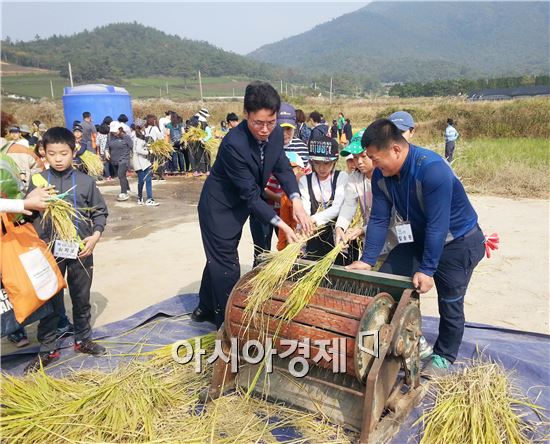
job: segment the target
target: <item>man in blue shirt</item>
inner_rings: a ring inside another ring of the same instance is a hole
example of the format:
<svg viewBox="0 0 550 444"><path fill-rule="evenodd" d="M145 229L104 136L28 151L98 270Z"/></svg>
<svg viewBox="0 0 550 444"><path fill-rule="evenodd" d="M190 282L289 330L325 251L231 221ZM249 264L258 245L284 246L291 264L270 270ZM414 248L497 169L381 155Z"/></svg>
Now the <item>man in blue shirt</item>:
<svg viewBox="0 0 550 444"><path fill-rule="evenodd" d="M385 240L393 211L398 221L395 230L400 243L392 251L380 269L381 272L412 276L413 284L421 294L430 290L435 284L438 294L438 304L440 316L439 335L434 346L434 354L424 369L426 377L447 374L451 364L455 361L464 331L464 296L474 268L484 255L484 236L477 223L477 216L460 181L447 162L434 152L408 143L403 137L400 130L388 119L380 119L371 124L363 135L361 143L375 167L372 178L373 205L367 229L364 250L361 260L353 263L347 268L369 270L375 265Z"/></svg>
<svg viewBox="0 0 550 444"><path fill-rule="evenodd" d="M450 118L446 120L448 125L445 131L445 157L449 163L453 161L453 155L455 147L455 143L459 136L458 131L454 127L454 120Z"/></svg>

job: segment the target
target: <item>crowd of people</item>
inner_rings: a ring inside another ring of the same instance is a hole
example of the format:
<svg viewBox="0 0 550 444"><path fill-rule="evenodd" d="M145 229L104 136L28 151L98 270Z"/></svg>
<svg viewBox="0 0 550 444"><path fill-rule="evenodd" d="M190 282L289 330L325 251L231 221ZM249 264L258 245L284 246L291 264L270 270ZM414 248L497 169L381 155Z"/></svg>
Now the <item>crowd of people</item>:
<svg viewBox="0 0 550 444"><path fill-rule="evenodd" d="M42 352L29 366L30 371L57 359L56 340L61 336L74 334L76 351L101 356L105 350L91 339L90 314L90 291L93 273L93 251L105 227L108 211L96 182L118 177L120 185L119 202L130 199L129 170L137 173L137 205L158 206L153 196L152 180L175 174L206 177L198 207L200 229L207 260L200 287L200 303L191 316L196 321L212 321L219 328L223 323L227 298L241 274L237 248L247 218L254 243L254 267L260 262L262 252L271 250L274 234L279 250L316 229L319 234L306 242L305 257L316 261L341 242L347 246L336 263L352 269L371 270L375 265L382 271L409 276L421 294L437 286L441 319L439 336L433 348L421 340L421 358L429 360L426 371L436 374L446 371L456 358L464 327L463 300L472 271L484 254L484 238L477 224L477 216L450 164L458 134L451 119L445 132L447 161L436 154L413 144L416 125L412 114L400 110L355 132L342 112L328 122L318 110L307 113L283 101L269 84L254 82L246 88L243 120L235 113L228 113L217 135L209 124L210 112L204 107L187 120L170 109L160 118L150 114L131 122L126 115L106 116L96 126L89 112L83 112L81 121L73 122L72 131L59 127L49 128L35 120L32 131L25 125L11 127L0 154L9 157L19 170L21 195L9 202L2 198L2 212L25 213L30 219L39 219L47 198L39 184L45 182L59 194L71 192L75 208L84 213L89 223L75 223L81 244L77 258L56 258L69 286L73 309L71 323L65 311L62 291L51 299L53 313L40 321L38 335ZM81 167L80 157L87 150L100 157L104 167L102 177L91 177ZM153 168L150 146L161 139L173 145L173 157ZM214 165L205 144L213 137L223 138ZM182 143L183 134L199 127L205 136L193 143ZM29 344L23 327L8 337L20 347ZM52 241L51 227L36 228L47 243Z"/></svg>

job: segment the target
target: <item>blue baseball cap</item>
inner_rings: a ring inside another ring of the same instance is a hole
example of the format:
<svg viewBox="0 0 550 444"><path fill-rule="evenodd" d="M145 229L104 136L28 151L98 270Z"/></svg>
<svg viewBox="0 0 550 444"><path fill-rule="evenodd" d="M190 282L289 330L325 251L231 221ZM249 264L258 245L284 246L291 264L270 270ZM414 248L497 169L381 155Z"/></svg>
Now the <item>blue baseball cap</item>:
<svg viewBox="0 0 550 444"><path fill-rule="evenodd" d="M277 125L283 127L287 127L296 128L296 113L295 108L291 105L285 102L280 104L280 109L277 115Z"/></svg>
<svg viewBox="0 0 550 444"><path fill-rule="evenodd" d="M415 128L414 118L408 112L404 111L398 111L390 115L388 119L394 123L398 128L399 130L404 131L410 130Z"/></svg>

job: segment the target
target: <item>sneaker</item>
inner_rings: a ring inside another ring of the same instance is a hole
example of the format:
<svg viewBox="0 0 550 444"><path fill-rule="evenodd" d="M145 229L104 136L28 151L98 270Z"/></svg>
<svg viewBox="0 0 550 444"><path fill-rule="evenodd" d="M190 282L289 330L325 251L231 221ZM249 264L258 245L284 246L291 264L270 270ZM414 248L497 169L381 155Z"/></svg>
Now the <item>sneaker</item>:
<svg viewBox="0 0 550 444"><path fill-rule="evenodd" d="M81 341L75 341L74 350L77 352L88 354L96 356L104 355L106 353L106 349L104 347L89 339L85 339Z"/></svg>
<svg viewBox="0 0 550 444"><path fill-rule="evenodd" d="M432 348L426 340L424 336L421 336L419 342L419 351L420 359L423 361L427 360L432 354L433 353L433 349Z"/></svg>
<svg viewBox="0 0 550 444"><path fill-rule="evenodd" d="M148 199L145 204L147 206L158 206L161 204L157 202L153 199Z"/></svg>
<svg viewBox="0 0 550 444"><path fill-rule="evenodd" d="M24 374L32 373L38 371L41 367L45 367L52 363L60 357L60 352L56 350L49 352L41 352L26 366L24 370Z"/></svg>
<svg viewBox="0 0 550 444"><path fill-rule="evenodd" d="M421 372L421 376L427 379L432 379L447 376L451 371L451 363L446 359L441 356L436 354L432 354L431 358L424 367Z"/></svg>
<svg viewBox="0 0 550 444"><path fill-rule="evenodd" d="M120 193L117 198L118 201L125 201L129 199L129 195L125 193Z"/></svg>
<svg viewBox="0 0 550 444"><path fill-rule="evenodd" d="M142 198L138 198L137 201L137 205L141 206L144 205L144 202Z"/></svg>
<svg viewBox="0 0 550 444"><path fill-rule="evenodd" d="M196 171L192 173L193 177L198 177L200 175L199 172Z"/></svg>
<svg viewBox="0 0 550 444"><path fill-rule="evenodd" d="M17 332L12 334L8 335L8 340L16 345L17 348L21 348L29 345L31 343L30 342L25 334L20 332Z"/></svg>

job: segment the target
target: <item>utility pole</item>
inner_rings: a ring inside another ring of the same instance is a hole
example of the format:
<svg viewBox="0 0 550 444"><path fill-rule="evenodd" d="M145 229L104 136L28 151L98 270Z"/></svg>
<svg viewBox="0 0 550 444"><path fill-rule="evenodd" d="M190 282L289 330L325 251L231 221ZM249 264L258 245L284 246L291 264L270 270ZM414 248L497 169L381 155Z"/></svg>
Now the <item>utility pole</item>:
<svg viewBox="0 0 550 444"><path fill-rule="evenodd" d="M203 101L203 93L202 82L201 73L199 69L198 74L199 85L200 93L200 97L202 103Z"/></svg>
<svg viewBox="0 0 550 444"><path fill-rule="evenodd" d="M286 83L285 86L285 93L288 97L288 83Z"/></svg>
<svg viewBox="0 0 550 444"><path fill-rule="evenodd" d="M169 93L168 87L168 83L166 80L166 95L170 94Z"/></svg>
<svg viewBox="0 0 550 444"><path fill-rule="evenodd" d="M159 87L159 98L162 98L162 87Z"/></svg>
<svg viewBox="0 0 550 444"><path fill-rule="evenodd" d="M283 80L281 80L280 83L280 93L283 94Z"/></svg>
<svg viewBox="0 0 550 444"><path fill-rule="evenodd" d="M329 103L332 104L332 100L333 84L333 79L331 76L330 81L330 88L329 99Z"/></svg>
<svg viewBox="0 0 550 444"><path fill-rule="evenodd" d="M54 95L53 84L52 80L50 78L50 83L51 95L52 99L54 99Z"/></svg>
<svg viewBox="0 0 550 444"><path fill-rule="evenodd" d="M232 91L232 96L234 99L235 95L235 89L233 86Z"/></svg>
<svg viewBox="0 0 550 444"><path fill-rule="evenodd" d="M68 66L69 74L71 87L74 87L72 72L71 64L69 61Z"/></svg>

